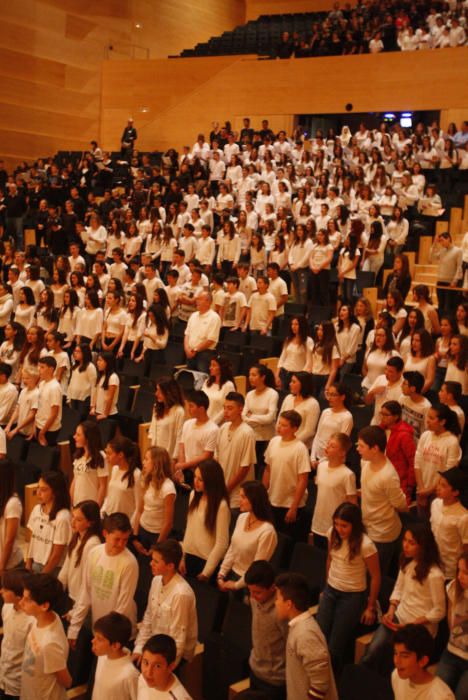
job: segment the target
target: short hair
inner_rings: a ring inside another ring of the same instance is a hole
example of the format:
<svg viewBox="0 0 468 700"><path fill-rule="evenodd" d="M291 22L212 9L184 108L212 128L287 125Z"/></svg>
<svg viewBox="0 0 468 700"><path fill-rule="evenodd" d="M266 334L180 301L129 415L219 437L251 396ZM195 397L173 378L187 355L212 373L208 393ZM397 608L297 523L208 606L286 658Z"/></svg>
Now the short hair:
<svg viewBox="0 0 468 700"><path fill-rule="evenodd" d="M269 262L267 265L267 270L270 269L272 269L279 273L280 271L280 267L278 263L274 262Z"/></svg>
<svg viewBox="0 0 468 700"><path fill-rule="evenodd" d="M403 373L403 377L407 382L409 386L414 388L419 395L421 393L424 386L425 380L424 376L420 372L414 371L408 371Z"/></svg>
<svg viewBox="0 0 468 700"><path fill-rule="evenodd" d="M151 637L147 641L143 647L142 654L146 651L153 654L157 654L165 658L168 665L175 662L177 655L177 651L176 644L173 638L165 634L158 634Z"/></svg>
<svg viewBox="0 0 468 700"><path fill-rule="evenodd" d="M245 403L245 398L240 392L232 391L226 395L225 400L226 401L231 401L236 403L243 407L244 407Z"/></svg>
<svg viewBox="0 0 468 700"><path fill-rule="evenodd" d="M275 583L282 596L285 601L291 601L298 611L304 612L308 609L310 602L310 593L307 580L302 574L292 573L285 573L280 575L276 578Z"/></svg>
<svg viewBox="0 0 468 700"><path fill-rule="evenodd" d="M64 591L62 584L58 579L50 574L44 573L33 574L25 580L24 587L30 592L31 598L36 604L41 605L48 603L51 610L54 606L61 602Z"/></svg>
<svg viewBox="0 0 468 700"><path fill-rule="evenodd" d="M460 403L459 402L462 396L462 386L460 382L456 381L444 381L442 386L445 386L447 393L451 394L456 403ZM1 368L0 371L1 373Z"/></svg>
<svg viewBox="0 0 468 700"><path fill-rule="evenodd" d="M178 247L175 251L175 255L176 254L180 256L185 258L185 251L183 249L179 248Z"/></svg>
<svg viewBox="0 0 468 700"><path fill-rule="evenodd" d="M121 512L117 512L106 516L103 523L103 529L110 533L117 531L126 533L132 531L132 527L129 519L127 514Z"/></svg>
<svg viewBox="0 0 468 700"><path fill-rule="evenodd" d="M15 569L10 569L4 571L1 577L1 582L2 588L11 591L18 596L22 596L25 584L30 575L27 572Z"/></svg>
<svg viewBox="0 0 468 700"><path fill-rule="evenodd" d="M244 576L245 583L248 585L256 585L262 588L268 589L272 587L275 581L275 572L270 562L262 560L256 560L249 567Z"/></svg>
<svg viewBox="0 0 468 700"><path fill-rule="evenodd" d="M123 647L127 645L132 635L132 624L129 618L122 614L115 611L113 611L108 614L101 617L96 621L93 627L94 631L103 635L111 644L118 643Z"/></svg>
<svg viewBox="0 0 468 700"><path fill-rule="evenodd" d="M298 429L300 426L302 421L302 417L297 411L293 410L287 410L281 412L279 417L286 420L290 423L291 427Z"/></svg>
<svg viewBox="0 0 468 700"><path fill-rule="evenodd" d="M349 436L345 433L341 432L331 434L329 439L333 439L337 441L343 451L347 454L353 446L353 442Z"/></svg>
<svg viewBox="0 0 468 700"><path fill-rule="evenodd" d="M0 374L1 374L5 375L8 379L10 377L12 372L12 368L9 364L2 362L0 362Z"/></svg>
<svg viewBox="0 0 468 700"><path fill-rule="evenodd" d="M367 446L371 448L377 446L381 452L385 452L387 441L386 434L384 430L379 426L367 426L361 429L358 434L358 439L361 439Z"/></svg>
<svg viewBox="0 0 468 700"><path fill-rule="evenodd" d="M172 268L167 271L166 277L172 277L177 280L179 277L179 273L176 269L172 269Z"/></svg>
<svg viewBox="0 0 468 700"><path fill-rule="evenodd" d="M204 409L208 410L209 406L209 397L203 391L199 390L194 390L189 392L187 397L187 401L194 404L198 407L206 408Z"/></svg>
<svg viewBox="0 0 468 700"><path fill-rule="evenodd" d="M398 372L402 371L404 367L404 362L401 357L392 357L388 360L386 364L387 366L395 368Z"/></svg>
<svg viewBox="0 0 468 700"><path fill-rule="evenodd" d="M57 362L55 358L51 356L46 356L39 358L38 363L46 366L54 370L55 370L57 366Z"/></svg>
<svg viewBox="0 0 468 700"><path fill-rule="evenodd" d="M401 404L397 401L393 400L390 400L383 403L382 408L387 410L392 416L396 416L401 417L402 413L402 408Z"/></svg>
<svg viewBox="0 0 468 700"><path fill-rule="evenodd" d="M183 556L183 551L180 543L174 539L169 539L162 542L157 542L152 545L151 550L160 554L166 564L173 564L176 571L177 571Z"/></svg>
<svg viewBox="0 0 468 700"><path fill-rule="evenodd" d="M399 644L404 645L407 650L415 653L418 660L424 657L431 658L433 652L434 644L433 638L427 628L421 624L408 624L396 631L393 641L394 645Z"/></svg>
<svg viewBox="0 0 468 700"><path fill-rule="evenodd" d="M226 280L226 284L232 283L238 287L239 287L240 281L238 277L233 276L229 276Z"/></svg>

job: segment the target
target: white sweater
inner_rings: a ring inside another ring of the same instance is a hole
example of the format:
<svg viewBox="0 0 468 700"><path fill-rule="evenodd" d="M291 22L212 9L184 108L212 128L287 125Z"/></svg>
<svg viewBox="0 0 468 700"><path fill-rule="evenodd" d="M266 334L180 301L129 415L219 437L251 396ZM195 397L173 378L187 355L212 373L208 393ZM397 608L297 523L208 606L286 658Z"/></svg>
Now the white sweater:
<svg viewBox="0 0 468 700"><path fill-rule="evenodd" d="M438 480L438 472L447 470L458 465L461 458L461 450L459 442L456 436L447 431L438 436L429 430L423 432L419 440L416 451L414 467L421 472L424 489L435 488Z"/></svg>
<svg viewBox="0 0 468 700"><path fill-rule="evenodd" d="M395 586L390 597L391 601L399 601L395 612L400 624L406 625L421 617L426 617L430 621L427 626L433 637L437 634L438 622L443 619L446 613L446 603L444 575L439 567L433 566L422 583L418 582L415 577L415 562L413 559L406 567L404 572L400 569Z"/></svg>
<svg viewBox="0 0 468 700"><path fill-rule="evenodd" d="M269 561L275 550L277 543L277 536L274 526L268 522L263 522L258 528L251 530L246 529L249 513L242 513L238 518L232 537L230 546L224 558L220 568L220 574L225 576L232 570L241 577L235 584L236 588L240 589L245 586L244 575L247 570L253 562L258 560Z"/></svg>
<svg viewBox="0 0 468 700"><path fill-rule="evenodd" d="M202 572L204 576L211 576L229 546L229 524L231 515L228 504L224 499L220 505L218 510L215 527L213 533L209 532L205 525L205 518L206 506L202 500L198 507L188 513L186 530L182 544L184 552L206 560L205 566ZM194 491L190 496L190 503L193 499Z"/></svg>

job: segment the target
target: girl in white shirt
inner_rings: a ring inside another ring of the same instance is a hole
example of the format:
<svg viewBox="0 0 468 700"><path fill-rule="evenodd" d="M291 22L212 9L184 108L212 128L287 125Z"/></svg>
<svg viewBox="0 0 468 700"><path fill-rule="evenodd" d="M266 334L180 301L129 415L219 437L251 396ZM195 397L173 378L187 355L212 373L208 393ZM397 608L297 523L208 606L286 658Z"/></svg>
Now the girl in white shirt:
<svg viewBox="0 0 468 700"><path fill-rule="evenodd" d="M434 346L431 335L424 329L417 329L412 337L410 353L405 362L404 371L416 371L423 375L425 380L423 388L421 393L426 394L433 385L435 377L435 371L436 363L434 355Z"/></svg>
<svg viewBox="0 0 468 700"><path fill-rule="evenodd" d="M19 302L15 311L15 322L20 323L27 330L33 323L36 311L36 304L33 292L30 287L24 286L19 292Z"/></svg>
<svg viewBox="0 0 468 700"><path fill-rule="evenodd" d="M78 318L80 311L76 291L68 289L64 293L64 300L59 312L58 331L65 336L65 343L64 348L70 348L76 333L76 329Z"/></svg>
<svg viewBox="0 0 468 700"><path fill-rule="evenodd" d="M450 348L448 356L447 371L445 377L445 381L457 381L461 384L462 390L462 394L466 396L468 393L468 335L458 334L452 337L450 341Z"/></svg>
<svg viewBox="0 0 468 700"><path fill-rule="evenodd" d="M330 407L322 411L320 417L316 432L311 449L311 465L316 468L320 459L324 457L327 444L332 435L338 433L344 433L350 436L353 426L353 419L352 415L346 406L348 396L346 387L342 384L333 384L328 391L326 396Z"/></svg>
<svg viewBox="0 0 468 700"><path fill-rule="evenodd" d="M109 515L118 512L125 513L132 522L140 506L141 498L141 471L138 466L139 462L139 451L138 446L126 437L117 437L110 441L106 447L105 451L107 459L109 465L113 465L110 478L108 482L107 493L102 508L102 513Z"/></svg>
<svg viewBox="0 0 468 700"><path fill-rule="evenodd" d="M123 336L127 318L125 311L121 307L121 297L119 293L108 291L106 298L106 307L104 311L104 321L102 330L101 341L102 350L108 352L114 352L114 349L119 347L121 341Z"/></svg>
<svg viewBox="0 0 468 700"><path fill-rule="evenodd" d="M455 320L449 317L443 317L440 321L440 328L441 334L439 338L438 337L435 344L436 376L433 387L434 392L439 390L444 380L447 368L450 349L450 344L452 337L458 333L458 327Z"/></svg>
<svg viewBox="0 0 468 700"><path fill-rule="evenodd" d="M15 469L13 464L7 460L0 460L0 564L2 572L20 566L23 562L23 556L19 540L20 526L23 508L21 502L15 489Z"/></svg>
<svg viewBox="0 0 468 700"><path fill-rule="evenodd" d="M123 246L125 262L128 264L137 256L139 255L142 244L142 239L140 235L138 235L138 231L137 227L135 223L130 223L128 227L126 238Z"/></svg>
<svg viewBox="0 0 468 700"><path fill-rule="evenodd" d="M309 335L309 331L307 321L304 316L296 316L291 319L289 331L284 341L283 348L278 362L276 374L276 386L286 391L289 389L289 383L293 372L299 372L310 371L311 363L311 353L313 349L313 342Z"/></svg>
<svg viewBox="0 0 468 700"><path fill-rule="evenodd" d="M13 383L16 383L17 374L19 366L19 362L20 354L25 342L25 331L23 326L14 321L5 325L5 339L0 346L0 361L11 366L12 372L10 379Z"/></svg>
<svg viewBox="0 0 468 700"><path fill-rule="evenodd" d="M91 396L96 383L97 375L97 371L92 361L90 345L85 344L76 346L73 352L73 362L70 379L67 391L67 401L72 408L78 411L83 418L89 413Z"/></svg>
<svg viewBox="0 0 468 700"><path fill-rule="evenodd" d="M383 615L381 624L375 633L369 646L361 662L385 675L392 669L393 633L398 629L398 625L415 624L424 624L435 638L439 622L445 617L446 609L444 575L440 567L439 553L430 527L425 523L415 523L407 525L404 533L398 578L390 597L390 605L388 611Z"/></svg>
<svg viewBox="0 0 468 700"><path fill-rule="evenodd" d="M333 525L328 532L327 582L321 595L317 615L317 621L327 641L335 674L339 673L342 667L344 655L360 622L370 626L376 620L376 605L381 581L379 560L376 547L366 534L360 509L355 503L342 503L333 513ZM367 577L368 573L370 578L369 595L367 593Z"/></svg>
<svg viewBox="0 0 468 700"><path fill-rule="evenodd" d="M98 374L91 398L91 404L90 415L96 415L97 420L103 420L116 414L120 380L115 371L115 357L112 353L106 352L99 355L97 361L97 368Z"/></svg>
<svg viewBox="0 0 468 700"><path fill-rule="evenodd" d="M65 560L58 577L73 603L77 602L83 586L85 569L88 556L92 549L102 543L101 523L99 505L93 500L85 500L78 503L72 510L71 529L73 534L69 543Z"/></svg>
<svg viewBox="0 0 468 700"><path fill-rule="evenodd" d="M117 357L128 357L133 360L138 355L138 351L140 347L145 327L146 317L143 304L143 300L140 295L135 294L131 294L128 301L127 312L127 317L120 346Z"/></svg>
<svg viewBox="0 0 468 700"><path fill-rule="evenodd" d="M304 225L298 224L295 229L292 236L292 242L289 248L288 260L295 292L295 301L298 303L306 303L307 299L307 292L309 269L309 259L313 241L309 238Z"/></svg>
<svg viewBox="0 0 468 700"><path fill-rule="evenodd" d="M57 364L54 376L61 385L63 395L66 395L70 373L70 362L69 355L63 350L63 345L65 338L62 334L55 330L48 333L46 337L46 345L48 349L48 354L55 359Z"/></svg>
<svg viewBox="0 0 468 700"><path fill-rule="evenodd" d="M241 591L245 586L244 575L252 563L259 560L266 561L270 560L276 548L278 539L273 523L273 518L266 488L260 481L245 481L240 488L240 509L241 513L238 517L229 548L221 564L219 573L217 578L218 586L222 591Z"/></svg>
<svg viewBox="0 0 468 700"><path fill-rule="evenodd" d="M367 391L379 375L383 374L386 363L392 357L400 355L395 349L395 343L391 329L385 327L381 327L376 329L373 343L364 361L362 372L364 379L362 383L362 388Z"/></svg>
<svg viewBox="0 0 468 700"><path fill-rule="evenodd" d="M295 435L296 438L304 443L308 449L310 449L317 425L320 413L320 407L318 402L313 395L313 387L311 377L308 372L292 372L289 387L291 393L286 396L282 404L282 412L289 410L294 410L298 412L302 419L301 423Z"/></svg>
<svg viewBox="0 0 468 700"><path fill-rule="evenodd" d="M76 449L73 462L73 478L70 488L70 495L72 504L88 500L95 501L101 508L106 494L109 471L104 452L101 449L101 439L98 425L95 421L87 420L77 426L74 436Z"/></svg>
<svg viewBox="0 0 468 700"><path fill-rule="evenodd" d="M75 340L77 344L83 343L89 343L91 350L93 350L101 336L103 321L103 311L100 307L98 294L95 290L90 290L86 293L84 307L79 313L76 325L76 335Z"/></svg>
<svg viewBox="0 0 468 700"><path fill-rule="evenodd" d="M361 327L354 315L352 307L344 303L340 308L336 325L336 339L340 356L340 375L342 376L352 371L357 358L357 353L359 341L361 333Z"/></svg>
<svg viewBox="0 0 468 700"><path fill-rule="evenodd" d="M408 314L404 306L404 301L400 292L396 288L392 291L388 291L386 298L386 303L384 309L393 319L392 331L394 336L397 337L404 325Z"/></svg>
<svg viewBox="0 0 468 700"><path fill-rule="evenodd" d="M46 332L56 329L58 317L58 312L54 305L54 298L53 293L50 288L45 288L40 295L40 300L36 312L36 324Z"/></svg>
<svg viewBox="0 0 468 700"><path fill-rule="evenodd" d="M161 377L156 381L155 402L152 419L148 433L149 438L152 445L165 448L173 460L178 457L178 451L181 435L182 427L185 420L185 411L184 398L182 392L178 383L170 377Z"/></svg>
<svg viewBox="0 0 468 700"><path fill-rule="evenodd" d="M170 456L165 448L154 446L146 451L143 459L141 483L142 495L135 516L133 527L133 532L135 536L134 547L140 555L149 557L151 553L151 546L157 542L161 542L167 539L172 529L174 520L174 508L176 496L176 491L172 476L172 464Z"/></svg>
<svg viewBox="0 0 468 700"><path fill-rule="evenodd" d="M336 378L340 363L340 355L337 343L335 328L331 321L324 321L316 327L314 339L314 344L311 356L311 371L313 380L314 394L317 398L322 392L326 392L331 386Z"/></svg>
<svg viewBox="0 0 468 700"><path fill-rule="evenodd" d="M218 462L212 459L203 460L195 469L194 478L194 491L191 492L185 534L182 544L184 555L180 568L181 574L196 577L201 581L208 581L213 574L226 551L229 543L229 530L230 514L228 497L224 477L224 473Z"/></svg>
<svg viewBox="0 0 468 700"><path fill-rule="evenodd" d="M42 474L38 481L37 496L39 502L32 510L27 525L31 535L26 563L26 569L35 573L49 573L56 576L65 558L66 548L71 535L70 512L70 498L64 475L61 471L51 471Z"/></svg>
<svg viewBox="0 0 468 700"><path fill-rule="evenodd" d="M249 384L253 389L247 393L242 415L245 422L254 430L256 443L257 470L264 465L264 455L268 442L275 434L275 425L278 403L278 392L274 389L275 381L272 371L263 364L255 364L249 371Z"/></svg>
<svg viewBox="0 0 468 700"><path fill-rule="evenodd" d="M152 364L152 360L153 356L158 355L166 347L169 337L169 324L167 315L162 306L158 304L152 304L148 309L146 313L145 325L142 336L142 346L141 353L135 357L135 362L145 361L148 373Z"/></svg>
<svg viewBox="0 0 468 700"><path fill-rule="evenodd" d="M202 391L207 395L210 401L208 412L208 417L218 425L221 425L224 419L224 402L228 393L236 390L234 379L229 361L224 356L218 356L211 360L209 368L209 376L205 381L202 387Z"/></svg>

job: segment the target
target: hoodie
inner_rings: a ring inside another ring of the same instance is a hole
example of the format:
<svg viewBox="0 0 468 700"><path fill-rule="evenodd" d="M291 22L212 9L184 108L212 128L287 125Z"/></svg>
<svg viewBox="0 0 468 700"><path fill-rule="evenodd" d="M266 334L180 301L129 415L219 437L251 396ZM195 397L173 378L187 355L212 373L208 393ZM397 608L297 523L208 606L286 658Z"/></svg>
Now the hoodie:
<svg viewBox="0 0 468 700"><path fill-rule="evenodd" d="M403 420L400 420L391 427L387 443L386 454L388 458L394 466L400 478L401 487L406 496L409 505L415 485L414 462L416 447L414 436L414 428Z"/></svg>

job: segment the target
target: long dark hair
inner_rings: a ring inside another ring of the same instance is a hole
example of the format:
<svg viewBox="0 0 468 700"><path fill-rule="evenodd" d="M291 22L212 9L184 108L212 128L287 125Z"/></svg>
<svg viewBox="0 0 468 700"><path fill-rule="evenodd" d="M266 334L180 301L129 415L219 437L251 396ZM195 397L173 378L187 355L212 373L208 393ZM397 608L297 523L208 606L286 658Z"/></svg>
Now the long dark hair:
<svg viewBox="0 0 468 700"><path fill-rule="evenodd" d="M53 493L53 504L49 516L49 520L50 522L54 521L59 511L63 509L70 510L70 498L68 486L65 476L61 471L47 471L49 472L42 473L40 477L51 489Z"/></svg>
<svg viewBox="0 0 468 700"><path fill-rule="evenodd" d="M92 353L89 344L85 343L76 346L81 350L82 354L82 363L80 364L76 360L72 366L72 370L78 369L79 372L85 372L90 363L92 363Z"/></svg>
<svg viewBox="0 0 468 700"><path fill-rule="evenodd" d="M303 399L306 399L313 396L313 387L312 376L309 372L301 371L291 372L291 377L295 377L300 384L301 388L300 390L300 394Z"/></svg>
<svg viewBox="0 0 468 700"><path fill-rule="evenodd" d="M331 365L333 352L333 348L337 347L335 327L331 321L322 321L316 328L314 340L314 348L313 352L317 352L322 355L323 362L327 365ZM321 340L318 339L318 328L322 325L323 336Z"/></svg>
<svg viewBox="0 0 468 700"><path fill-rule="evenodd" d="M205 526L210 533L214 533L218 511L222 501L225 500L228 504L228 496L224 477L224 473L219 463L213 459L206 459L199 463L198 468L200 471L205 487L204 493L195 491L189 507L189 513L198 508L202 497L205 493L207 500L207 504L205 518Z"/></svg>
<svg viewBox="0 0 468 700"><path fill-rule="evenodd" d="M436 412L439 421L445 421L445 430L451 433L457 437L461 434L461 429L459 421L456 413L445 404L440 404L436 406L432 406L430 410L432 410Z"/></svg>
<svg viewBox="0 0 468 700"><path fill-rule="evenodd" d="M331 535L330 548L335 550L340 548L343 543L343 541L335 527L335 519L340 519L352 525L351 535L348 540L349 548L349 562L358 555L360 551L364 534L366 530L362 520L362 513L360 508L356 504L345 502L338 506L333 515L333 525Z"/></svg>
<svg viewBox="0 0 468 700"><path fill-rule="evenodd" d="M89 521L90 525L84 534L81 539L76 531L73 535L68 546L68 554L70 557L74 549L78 546L75 567L76 568L80 565L82 558L84 549L86 544L91 537L96 536L103 542L100 513L100 509L97 503L91 500L86 500L74 505L73 510L80 510L85 518Z"/></svg>
<svg viewBox="0 0 468 700"><path fill-rule="evenodd" d="M143 299L139 295L135 294L131 294L129 300L134 297L135 301L135 310L131 311L127 309L127 314L132 316L132 328L135 328L140 317L144 310Z"/></svg>
<svg viewBox="0 0 468 700"><path fill-rule="evenodd" d="M87 467L93 469L102 468L104 465L104 460L101 452L102 448L100 431L98 425L95 421L86 420L77 427L81 427L87 444L87 451L89 456L87 462ZM77 448L74 455L75 459L81 458L85 453L85 448Z"/></svg>
<svg viewBox="0 0 468 700"><path fill-rule="evenodd" d="M289 326L288 333L284 341L283 347L286 347L295 337L291 327L294 320L298 321L299 329L298 335L300 339L302 344L305 344L307 340L309 334L307 321L304 315L298 315L291 318Z"/></svg>
<svg viewBox="0 0 468 700"><path fill-rule="evenodd" d="M251 369L256 369L261 377L265 378L264 379L265 386L269 388L276 388L276 384L275 377L271 369L265 365L261 363L257 363L252 365Z"/></svg>
<svg viewBox="0 0 468 700"><path fill-rule="evenodd" d="M0 460L0 518L3 518L6 505L10 498L16 493L15 482L15 468L12 462L7 459Z"/></svg>
<svg viewBox="0 0 468 700"><path fill-rule="evenodd" d="M211 359L219 364L220 370L220 388L228 381L234 382L234 378L232 369L231 364L228 358L224 356L220 355ZM208 387L212 386L215 382L215 377L210 374L207 380L207 385Z"/></svg>
<svg viewBox="0 0 468 700"><path fill-rule="evenodd" d="M19 360L20 366L24 361L28 355L28 360L30 364L37 365L40 357L41 352L45 345L45 331L39 326L31 326L31 328L35 327L37 335L37 339L34 347L26 338L26 341L21 352Z"/></svg>
<svg viewBox="0 0 468 700"><path fill-rule="evenodd" d="M154 317L157 334L161 336L169 329L169 322L166 313L164 309L161 305L157 304L152 304L147 311L147 325L150 318L151 313Z"/></svg>
<svg viewBox="0 0 468 700"><path fill-rule="evenodd" d="M244 492L245 496L250 502L254 516L260 521L273 522L273 516L271 506L266 488L261 481L250 480L242 483L240 487Z"/></svg>
<svg viewBox="0 0 468 700"><path fill-rule="evenodd" d="M114 452L123 454L129 467L122 477L122 481L127 478L127 488L132 488L135 483L134 471L139 467L140 461L139 446L126 437L121 436L113 439L108 443Z"/></svg>
<svg viewBox="0 0 468 700"><path fill-rule="evenodd" d="M466 371L468 362L468 336L461 334L457 334L452 337L459 340L460 344L460 351L459 356L457 362L454 363L458 369ZM449 359L452 360L454 359L449 351Z"/></svg>
<svg viewBox="0 0 468 700"><path fill-rule="evenodd" d="M409 531L420 547L420 553L418 558L416 559L415 574L414 578L420 583L424 582L433 566L441 566L438 548L433 533L429 526L425 523L417 522L419 523L409 523L405 528L405 533ZM400 567L403 573L412 559L405 557L403 550L400 556Z"/></svg>
<svg viewBox="0 0 468 700"><path fill-rule="evenodd" d="M68 309L73 313L74 309L79 306L79 301L78 296L76 290L72 289L67 289L63 295L68 294L70 301L68 305L64 302L60 311L60 317L63 317Z"/></svg>
<svg viewBox="0 0 468 700"><path fill-rule="evenodd" d="M114 354L110 352L104 352L99 355L106 363L106 369L102 372L98 371L96 381L96 385L98 385L102 377L104 377L104 381L101 387L106 391L109 387L109 383L110 377L115 371L116 364L116 360Z"/></svg>
<svg viewBox="0 0 468 700"><path fill-rule="evenodd" d="M12 340L14 351L21 351L26 341L26 331L23 325L15 321L13 321L8 324L16 332Z"/></svg>
<svg viewBox="0 0 468 700"><path fill-rule="evenodd" d="M409 324L409 318L410 314L414 313L417 317L417 323L413 331L413 333L420 328L424 328L424 317L420 309L414 306L408 313L406 317L399 338L400 345L402 340L411 334L411 328Z"/></svg>
<svg viewBox="0 0 468 700"><path fill-rule="evenodd" d="M157 418L162 418L166 409L169 409L176 405L184 406L184 397L179 384L171 377L161 377L156 382L156 386L160 389L164 396L165 400L164 402L155 401L154 408L154 412Z"/></svg>

